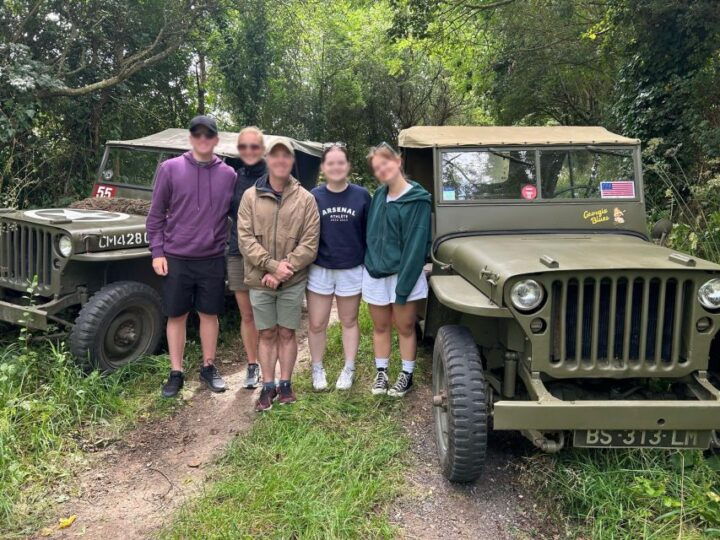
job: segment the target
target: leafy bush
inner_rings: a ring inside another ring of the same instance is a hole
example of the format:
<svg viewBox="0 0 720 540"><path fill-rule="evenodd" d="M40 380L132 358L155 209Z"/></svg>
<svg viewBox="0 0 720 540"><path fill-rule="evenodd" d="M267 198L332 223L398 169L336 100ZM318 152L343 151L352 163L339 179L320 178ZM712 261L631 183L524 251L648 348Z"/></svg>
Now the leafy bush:
<svg viewBox="0 0 720 540"><path fill-rule="evenodd" d="M661 189L647 191L648 206L651 218L668 217L673 223L673 229L670 235L668 245L672 248L720 263L720 159L710 159L698 166L698 172L693 176L688 174L677 158L680 148L676 147L662 152L663 143L662 139L651 139L644 150L644 160L647 174L657 179Z"/></svg>

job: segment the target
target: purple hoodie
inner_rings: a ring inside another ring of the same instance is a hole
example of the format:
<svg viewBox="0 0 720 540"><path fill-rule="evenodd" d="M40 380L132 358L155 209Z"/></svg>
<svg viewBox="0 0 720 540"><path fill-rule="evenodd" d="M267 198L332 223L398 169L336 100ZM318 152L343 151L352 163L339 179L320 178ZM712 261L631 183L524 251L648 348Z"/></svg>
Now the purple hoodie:
<svg viewBox="0 0 720 540"><path fill-rule="evenodd" d="M232 167L224 163L215 155L209 164L202 166L194 159L190 151L180 156L166 160L159 167L154 188L151 207L146 222L150 248L153 258L167 256L191 259L202 259L222 256L226 249L228 225L227 220L234 191L236 174Z"/></svg>

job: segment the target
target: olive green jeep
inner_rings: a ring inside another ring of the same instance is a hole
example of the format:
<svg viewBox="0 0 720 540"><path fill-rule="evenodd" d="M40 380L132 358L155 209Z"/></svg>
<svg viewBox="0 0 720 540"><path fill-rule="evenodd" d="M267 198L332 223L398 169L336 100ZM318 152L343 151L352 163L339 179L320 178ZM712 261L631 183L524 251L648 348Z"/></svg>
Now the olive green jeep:
<svg viewBox="0 0 720 540"><path fill-rule="evenodd" d="M659 223L649 239L643 194L640 142L594 127L445 127L413 127L400 132L399 141L408 175L422 183L434 196L431 288L421 325L424 337L434 338L432 389L437 447L443 472L451 481L466 482L476 480L482 471L489 429L519 431L543 451L555 452L568 445L590 447L706 448L717 443L714 431L720 427L720 349L716 338L720 317L720 265L662 247L670 223Z"/></svg>
<svg viewBox="0 0 720 540"><path fill-rule="evenodd" d="M22 210L0 208L0 320L42 331L56 326L62 334L68 334L70 350L74 356L94 368L108 372L157 350L165 330L159 293L160 279L152 272L145 220L157 168L162 161L189 149L187 129L168 129L140 139L107 142L91 196L104 200L82 207ZM316 183L322 144L305 141L292 141L296 151L295 174L308 189ZM216 153L232 165L238 159L235 133L221 132Z"/></svg>

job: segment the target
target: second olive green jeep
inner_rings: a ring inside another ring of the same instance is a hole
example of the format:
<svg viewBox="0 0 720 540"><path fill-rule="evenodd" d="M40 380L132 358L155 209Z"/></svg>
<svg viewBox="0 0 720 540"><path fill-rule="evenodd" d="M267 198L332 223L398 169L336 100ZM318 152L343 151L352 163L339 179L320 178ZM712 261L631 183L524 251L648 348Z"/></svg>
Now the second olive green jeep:
<svg viewBox="0 0 720 540"><path fill-rule="evenodd" d="M596 127L414 127L399 133L407 173L433 193L433 267L423 325L424 336L434 338L433 369L433 399L438 452L444 474L452 481L469 482L481 475L489 430L518 430L544 451L555 452L568 445L589 447L705 448L716 443L715 430L720 428L720 350L717 333L720 322L720 266L661 246L670 224L659 224L654 231L657 243L650 240L647 229L639 142Z"/></svg>
<svg viewBox="0 0 720 540"><path fill-rule="evenodd" d="M152 270L144 216L138 212L150 200L157 167L165 159L176 156L189 149L188 132L183 129L170 129L139 139L108 142L98 172L92 197L114 199L121 211L92 208L61 208L22 210L0 208L0 320L40 330L55 326L68 335L70 348L75 357L106 373L156 350L165 331L159 292L160 280ZM295 176L309 189L316 183L322 144L292 140L296 150ZM237 158L236 134L222 131L216 153L232 165Z"/></svg>

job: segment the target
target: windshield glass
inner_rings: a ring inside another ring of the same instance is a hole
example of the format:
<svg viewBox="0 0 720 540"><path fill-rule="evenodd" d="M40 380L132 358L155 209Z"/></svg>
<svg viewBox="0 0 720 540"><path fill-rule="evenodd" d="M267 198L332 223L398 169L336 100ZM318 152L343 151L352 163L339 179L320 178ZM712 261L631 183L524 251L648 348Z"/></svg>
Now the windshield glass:
<svg viewBox="0 0 720 540"><path fill-rule="evenodd" d="M158 163L179 154L175 153L164 153L124 148L110 148L108 158L104 166L98 181L104 183L126 184L151 187L153 182Z"/></svg>
<svg viewBox="0 0 720 540"><path fill-rule="evenodd" d="M498 148L441 151L442 202L497 200L531 200L540 199L567 200L636 199L639 195L636 188L633 148L611 148L589 146L563 149L529 149L525 150ZM535 171L538 162L540 171Z"/></svg>
<svg viewBox="0 0 720 540"><path fill-rule="evenodd" d="M590 148L586 149L558 150L540 150L540 161L542 184L542 196L546 199L630 199L635 198L634 164L631 150L610 150Z"/></svg>
<svg viewBox="0 0 720 540"><path fill-rule="evenodd" d="M464 201L488 199L512 199L535 198L537 191L535 185L535 158L533 150L507 151L485 149L487 150L447 152L442 152L442 201Z"/></svg>

